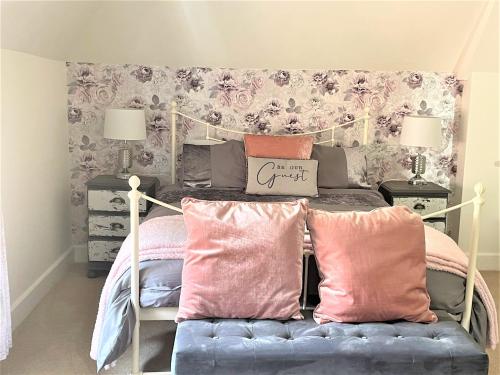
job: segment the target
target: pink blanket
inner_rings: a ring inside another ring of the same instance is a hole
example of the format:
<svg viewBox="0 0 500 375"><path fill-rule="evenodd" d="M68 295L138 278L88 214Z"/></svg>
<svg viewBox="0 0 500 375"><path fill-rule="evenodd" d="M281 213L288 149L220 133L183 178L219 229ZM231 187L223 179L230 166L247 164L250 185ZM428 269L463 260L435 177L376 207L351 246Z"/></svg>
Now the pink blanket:
<svg viewBox="0 0 500 375"><path fill-rule="evenodd" d="M155 217L149 220L140 225L139 234L139 261L162 259L183 259L184 254L183 249L186 238L186 233L183 216L181 215ZM100 298L96 322L93 333L90 356L95 360L97 356L98 344L102 325L105 315L110 292L115 284L124 273L130 268L132 247L130 234L125 240L113 264L105 282Z"/></svg>
<svg viewBox="0 0 500 375"><path fill-rule="evenodd" d="M140 251L139 256L139 261L162 259L183 259L183 248L186 238L186 233L182 215L156 217L140 225L139 244ZM432 228L425 226L427 261L427 267L431 269L448 272L466 278L468 258L452 239ZM106 311L109 295L114 285L119 279L130 267L132 245L131 247L130 235L124 242L107 278L101 295L97 317L92 340L91 357L96 360L97 348L101 327ZM494 349L498 341L498 326L496 309L493 298L482 276L476 272L475 289L479 295L487 311L488 319L488 346ZM306 235L304 249L313 250L309 235Z"/></svg>

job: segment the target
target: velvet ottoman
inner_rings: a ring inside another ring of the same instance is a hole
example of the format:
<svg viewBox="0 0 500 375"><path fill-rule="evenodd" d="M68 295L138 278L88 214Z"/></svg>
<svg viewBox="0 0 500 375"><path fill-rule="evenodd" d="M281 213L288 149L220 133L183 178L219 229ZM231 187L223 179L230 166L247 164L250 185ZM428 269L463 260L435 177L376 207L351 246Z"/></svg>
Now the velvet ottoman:
<svg viewBox="0 0 500 375"><path fill-rule="evenodd" d="M351 324L339 323L316 324L312 318L300 321L250 320L224 319L184 321L178 325L172 360L172 370L175 375L216 374L220 375L269 374L336 374L347 375L378 374L440 374L488 375L488 357L484 350L454 321L441 321L430 324L404 322Z"/></svg>

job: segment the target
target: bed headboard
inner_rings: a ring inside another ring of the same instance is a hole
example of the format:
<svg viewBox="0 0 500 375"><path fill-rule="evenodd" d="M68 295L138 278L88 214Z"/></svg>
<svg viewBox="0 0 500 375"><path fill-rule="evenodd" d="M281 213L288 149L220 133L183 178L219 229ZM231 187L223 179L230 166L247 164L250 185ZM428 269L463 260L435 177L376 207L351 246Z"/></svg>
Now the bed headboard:
<svg viewBox="0 0 500 375"><path fill-rule="evenodd" d="M205 138L196 143L203 144L207 144L219 142L223 142L225 141L211 136L210 130L217 130L228 133L242 135L254 133L217 126L193 117L177 110L177 104L174 100L171 104L171 156L172 160L171 167L171 183L176 184L176 170L177 150L177 143L176 138L177 134L177 116L185 118L205 127ZM360 118L344 123L331 126L324 129L288 135L290 136L316 135L327 132L330 132L330 136L328 139L315 142L315 144L330 144L332 147L335 146L335 129L355 124L363 123L363 139L362 144L366 145L368 142L369 118L370 120L369 107L364 107L364 115Z"/></svg>

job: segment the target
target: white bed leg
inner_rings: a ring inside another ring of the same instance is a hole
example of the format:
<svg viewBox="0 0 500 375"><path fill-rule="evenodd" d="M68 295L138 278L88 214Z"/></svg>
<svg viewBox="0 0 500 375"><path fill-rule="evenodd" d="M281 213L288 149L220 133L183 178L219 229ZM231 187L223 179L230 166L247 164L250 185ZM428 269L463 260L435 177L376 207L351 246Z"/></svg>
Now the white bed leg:
<svg viewBox="0 0 500 375"><path fill-rule="evenodd" d="M140 180L136 175L129 178L129 183L131 190L128 194L130 205L130 216L132 248L131 261L131 301L135 314L136 320L132 338L132 375L141 375L139 362L140 356L140 324L139 285L139 201L141 197L141 193L137 190L140 185Z"/></svg>
<svg viewBox="0 0 500 375"><path fill-rule="evenodd" d="M477 256L479 240L480 216L481 207L485 201L484 196L485 188L480 182L474 185L475 197L473 200L473 215L471 233L471 237L469 247L469 262L466 282L465 307L461 324L464 329L469 332L473 296L475 280Z"/></svg>
<svg viewBox="0 0 500 375"><path fill-rule="evenodd" d="M172 185L176 184L176 160L177 156L176 147L176 135L177 127L176 123L177 111L177 104L174 100L171 103L171 183Z"/></svg>
<svg viewBox="0 0 500 375"><path fill-rule="evenodd" d="M364 120L363 139L363 145L367 145L368 143L368 139L369 121L369 107L365 107L364 110Z"/></svg>

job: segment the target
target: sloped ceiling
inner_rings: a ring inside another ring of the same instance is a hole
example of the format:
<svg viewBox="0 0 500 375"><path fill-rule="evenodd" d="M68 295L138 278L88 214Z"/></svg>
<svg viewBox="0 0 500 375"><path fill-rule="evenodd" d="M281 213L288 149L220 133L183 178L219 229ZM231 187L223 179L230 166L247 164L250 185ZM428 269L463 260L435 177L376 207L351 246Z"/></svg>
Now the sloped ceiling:
<svg viewBox="0 0 500 375"><path fill-rule="evenodd" d="M325 2L214 2L190 2L102 1L26 2L2 1L1 47L59 60L116 63L134 63L179 66L204 66L260 68L326 68L347 69L452 71L484 4L482 1L347 1ZM474 60L475 70L498 71L498 4L486 26L485 37L481 40L478 55Z"/></svg>

